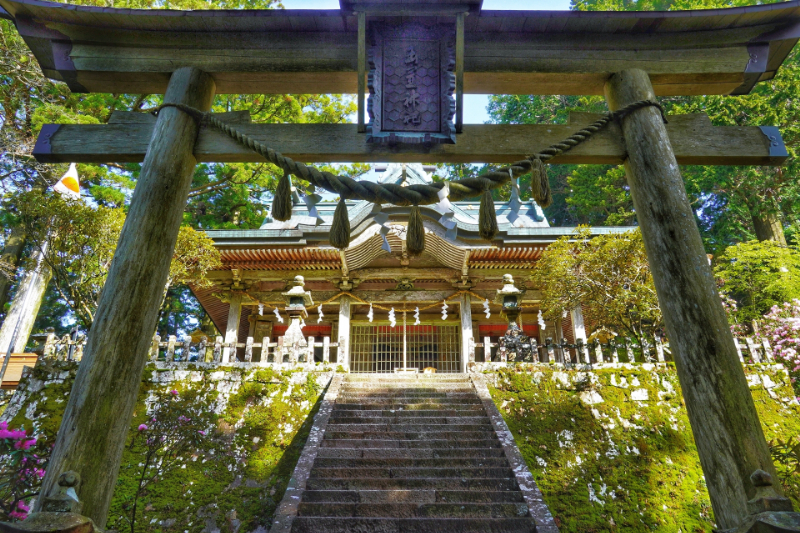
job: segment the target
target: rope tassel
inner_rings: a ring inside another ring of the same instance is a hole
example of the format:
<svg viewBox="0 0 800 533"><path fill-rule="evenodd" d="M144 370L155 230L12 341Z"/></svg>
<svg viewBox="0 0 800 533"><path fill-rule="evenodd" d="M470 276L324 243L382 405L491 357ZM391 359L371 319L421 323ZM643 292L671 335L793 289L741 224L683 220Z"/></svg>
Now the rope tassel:
<svg viewBox="0 0 800 533"><path fill-rule="evenodd" d="M417 204L411 207L408 225L406 244L408 253L413 256L419 255L425 249L425 232L420 208Z"/></svg>
<svg viewBox="0 0 800 533"><path fill-rule="evenodd" d="M485 189L481 197L479 212L479 235L485 240L489 241L493 240L499 231L493 197L490 190Z"/></svg>
<svg viewBox="0 0 800 533"><path fill-rule="evenodd" d="M531 173L531 193L533 198L542 208L546 208L552 204L552 194L549 185L546 166L542 160L538 157L534 157L530 159L532 164Z"/></svg>
<svg viewBox="0 0 800 533"><path fill-rule="evenodd" d="M351 231L348 213L345 198L341 197L335 211L330 233L330 244L338 249L345 249L349 246L350 240L350 231Z"/></svg>
<svg viewBox="0 0 800 533"><path fill-rule="evenodd" d="M271 212L273 219L280 221L286 221L290 219L292 215L292 207L291 184L288 172L284 172L278 183L273 200Z"/></svg>

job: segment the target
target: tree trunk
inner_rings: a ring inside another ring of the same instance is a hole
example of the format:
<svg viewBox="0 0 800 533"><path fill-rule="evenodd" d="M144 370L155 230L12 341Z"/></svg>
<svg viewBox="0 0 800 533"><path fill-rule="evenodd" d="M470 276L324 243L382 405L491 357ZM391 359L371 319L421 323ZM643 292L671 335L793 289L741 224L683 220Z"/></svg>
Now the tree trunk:
<svg viewBox="0 0 800 533"><path fill-rule="evenodd" d="M20 353L24 352L48 285L52 277L52 270L42 261L38 273L33 270L26 273L19 286L5 319L0 327L0 360L5 356L11 343L18 321L20 326L14 344L11 348L12 353ZM34 255L34 261L41 252L37 251Z"/></svg>
<svg viewBox="0 0 800 533"><path fill-rule="evenodd" d="M623 120L622 128L628 152L625 169L671 345L682 390L716 520L719 529L735 528L748 516L746 501L756 494L749 477L756 469L763 469L777 479L771 457L734 343L674 154L658 109L650 107L635 111ZM647 72L632 68L615 74L606 83L606 96L610 109L614 110L640 100L656 100Z"/></svg>
<svg viewBox="0 0 800 533"><path fill-rule="evenodd" d="M24 228L20 225L12 229L3 249L2 253L0 253L0 260L14 267L16 267L21 257L26 239ZM13 279L0 275L0 313L2 313L9 296L9 292Z"/></svg>
<svg viewBox="0 0 800 533"><path fill-rule="evenodd" d="M759 241L774 241L785 247L787 244L782 223L778 214L773 212L761 213L756 213L751 208L751 216L756 236Z"/></svg>
<svg viewBox="0 0 800 533"><path fill-rule="evenodd" d="M60 427L42 488L42 494L49 495L61 473L72 469L80 475L82 481L77 491L85 515L104 529L120 466L121 457L127 436L156 322L196 162L192 152L199 128L195 120L181 111L168 107L160 111L130 207L98 306L95 318ZM216 85L210 76L194 68L185 67L173 72L163 101L171 103L181 103L204 110L210 109ZM39 498L35 509L39 512L43 498Z"/></svg>

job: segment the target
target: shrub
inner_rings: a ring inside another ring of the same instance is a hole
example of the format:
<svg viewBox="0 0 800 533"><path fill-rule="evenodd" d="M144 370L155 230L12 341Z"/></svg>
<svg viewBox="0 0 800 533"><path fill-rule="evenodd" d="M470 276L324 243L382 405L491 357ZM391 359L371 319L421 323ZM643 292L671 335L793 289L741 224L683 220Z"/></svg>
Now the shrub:
<svg viewBox="0 0 800 533"><path fill-rule="evenodd" d="M35 453L37 445L37 438L29 435L25 429L9 429L8 422L0 422L0 519L6 521L13 521L26 519L28 513L30 500L38 494L45 471L45 460Z"/></svg>

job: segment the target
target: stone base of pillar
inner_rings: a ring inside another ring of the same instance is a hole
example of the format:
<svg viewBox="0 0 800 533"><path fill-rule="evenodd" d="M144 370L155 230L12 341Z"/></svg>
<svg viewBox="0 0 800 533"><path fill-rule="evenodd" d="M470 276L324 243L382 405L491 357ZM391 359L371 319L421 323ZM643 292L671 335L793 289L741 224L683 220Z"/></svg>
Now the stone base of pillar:
<svg viewBox="0 0 800 533"><path fill-rule="evenodd" d="M93 533L103 531L96 527L92 520L82 515L75 513L51 512L39 512L32 514L22 522L14 523L8 523L0 522L0 533Z"/></svg>

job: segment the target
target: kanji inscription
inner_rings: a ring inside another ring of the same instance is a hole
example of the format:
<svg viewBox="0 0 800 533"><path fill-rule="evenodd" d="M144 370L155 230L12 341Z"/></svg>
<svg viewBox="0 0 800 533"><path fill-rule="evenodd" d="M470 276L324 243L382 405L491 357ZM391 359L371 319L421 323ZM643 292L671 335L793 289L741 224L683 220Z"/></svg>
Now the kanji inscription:
<svg viewBox="0 0 800 533"><path fill-rule="evenodd" d="M373 45L370 50L369 97L368 107L370 122L368 129L368 141L383 143L455 143L453 118L454 108L453 92L454 88L454 36L452 28L441 25L430 27L415 23L399 26L378 25L372 33Z"/></svg>

